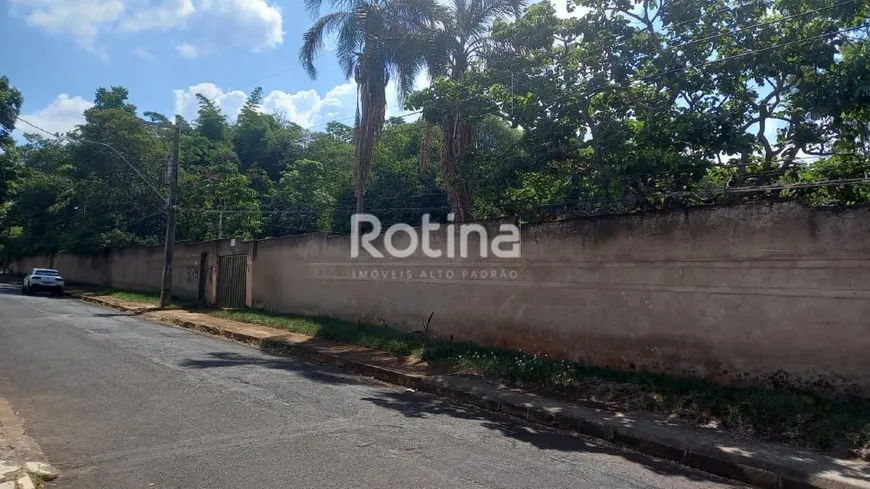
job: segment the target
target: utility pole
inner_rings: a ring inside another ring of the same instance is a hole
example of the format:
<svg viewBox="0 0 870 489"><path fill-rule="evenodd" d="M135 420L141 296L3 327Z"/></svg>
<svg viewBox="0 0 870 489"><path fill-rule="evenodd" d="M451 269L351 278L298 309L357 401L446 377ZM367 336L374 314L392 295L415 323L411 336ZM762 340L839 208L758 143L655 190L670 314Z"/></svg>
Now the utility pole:
<svg viewBox="0 0 870 489"><path fill-rule="evenodd" d="M218 239L222 239L223 225L223 211L222 209L219 213L218 235Z"/></svg>
<svg viewBox="0 0 870 489"><path fill-rule="evenodd" d="M174 127L174 142L173 157L170 163L170 192L167 201L167 224L165 246L165 259L160 298L160 307L165 308L171 304L172 272L174 247L176 229L176 218L178 195L178 177L180 142L180 126L176 123Z"/></svg>
<svg viewBox="0 0 870 489"><path fill-rule="evenodd" d="M176 124L155 122L138 119L140 123L150 126L161 128L171 128L175 130L173 158L169 165L170 169L169 174L170 194L168 198L164 197L160 191L119 151L109 144L97 141L83 140L83 141L107 147L123 160L138 177L153 190L166 205L167 219L167 225L165 249L165 265L162 279L161 294L161 307L168 307L171 303L172 265L175 236L177 199L178 193L178 173L181 129L176 120Z"/></svg>

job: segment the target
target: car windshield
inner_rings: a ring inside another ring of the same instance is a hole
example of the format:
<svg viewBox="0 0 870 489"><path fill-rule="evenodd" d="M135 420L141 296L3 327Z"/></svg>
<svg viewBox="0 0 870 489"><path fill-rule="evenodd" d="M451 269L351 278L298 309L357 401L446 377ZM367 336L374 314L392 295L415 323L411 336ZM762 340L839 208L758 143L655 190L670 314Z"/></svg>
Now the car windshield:
<svg viewBox="0 0 870 489"><path fill-rule="evenodd" d="M36 270L35 272L34 270L34 275L51 276L58 276L59 274L57 271L53 270Z"/></svg>

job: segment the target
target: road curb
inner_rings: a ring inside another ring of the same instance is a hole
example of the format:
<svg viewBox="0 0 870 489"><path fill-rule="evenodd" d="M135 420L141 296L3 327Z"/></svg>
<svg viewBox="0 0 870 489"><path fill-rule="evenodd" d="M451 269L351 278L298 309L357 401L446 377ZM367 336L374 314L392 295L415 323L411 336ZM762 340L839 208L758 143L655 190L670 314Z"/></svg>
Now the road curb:
<svg viewBox="0 0 870 489"><path fill-rule="evenodd" d="M275 354L297 356L397 385L433 394L490 411L505 414L535 424L586 435L621 445L651 456L672 461L713 474L767 489L870 489L870 476L857 478L828 473L820 469L804 470L797 468L795 463L777 462L775 458L759 459L738 452L728 453L715 443L700 444L693 440L669 433L666 427L654 427L621 423L612 416L604 416L596 410L579 407L571 413L552 411L545 407L526 402L527 398L513 399L511 395L483 394L452 385L444 376L415 374L379 365L374 365L322 351L311 345L291 343L278 334L272 337L260 337L229 330L218 326L194 322L159 313L160 309L154 306L129 307L95 297L80 296L87 302L138 314L148 313L147 318L253 345Z"/></svg>

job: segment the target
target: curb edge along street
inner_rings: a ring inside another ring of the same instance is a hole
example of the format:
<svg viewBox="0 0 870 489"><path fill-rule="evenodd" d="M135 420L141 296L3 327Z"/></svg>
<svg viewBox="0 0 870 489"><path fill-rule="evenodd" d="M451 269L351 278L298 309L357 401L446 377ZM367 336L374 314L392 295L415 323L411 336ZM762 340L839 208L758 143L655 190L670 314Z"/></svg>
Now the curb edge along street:
<svg viewBox="0 0 870 489"><path fill-rule="evenodd" d="M317 347L292 341L284 331L257 325L257 330L272 329L277 333L271 336L255 335L224 327L191 321L173 316L171 312L147 305L133 306L117 301L76 294L73 296L87 302L131 313L144 314L146 318L237 341L261 348L275 354L300 356L314 361L348 370L386 382L426 392L480 408L509 415L539 425L583 434L622 445L646 454L766 489L870 489L870 480L844 476L831 468L847 469L851 461L838 460L819 454L808 456L807 452L795 450L787 459L774 454L756 453L756 457L742 455L740 449L729 453L716 443L698 441L652 420L647 423L627 423L599 410L575 406L570 413L537 405L528 395L498 392L472 385L461 385L443 376L429 376L409 373L383 366L370 364L321 350ZM808 462L814 469L802 468L799 464ZM361 347L353 347L357 350L369 350ZM766 461L758 458L767 454ZM858 466L864 462L854 462Z"/></svg>

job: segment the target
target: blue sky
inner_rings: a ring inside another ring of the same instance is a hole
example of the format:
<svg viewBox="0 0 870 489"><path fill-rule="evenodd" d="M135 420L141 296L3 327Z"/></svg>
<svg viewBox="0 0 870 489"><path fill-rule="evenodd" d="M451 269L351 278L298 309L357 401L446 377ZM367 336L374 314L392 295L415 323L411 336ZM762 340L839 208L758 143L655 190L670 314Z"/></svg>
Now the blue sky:
<svg viewBox="0 0 870 489"><path fill-rule="evenodd" d="M354 111L355 86L343 77L331 52L318 59L319 78L311 81L297 62L302 33L313 23L300 0L0 0L0 74L6 75L25 97L22 117L53 132L69 130L82 121L81 112L91 106L96 88L123 85L141 112L152 110L168 115L179 113L192 119L196 111L195 92L216 100L230 117L234 117L251 88L262 86L265 94L264 109L282 113L290 120L315 129L331 120L342 119L351 124ZM390 87L388 116L405 113L396 103L395 90ZM565 0L556 0L553 5L564 14ZM420 77L417 84L424 85L427 79Z"/></svg>

